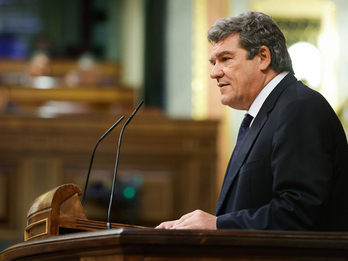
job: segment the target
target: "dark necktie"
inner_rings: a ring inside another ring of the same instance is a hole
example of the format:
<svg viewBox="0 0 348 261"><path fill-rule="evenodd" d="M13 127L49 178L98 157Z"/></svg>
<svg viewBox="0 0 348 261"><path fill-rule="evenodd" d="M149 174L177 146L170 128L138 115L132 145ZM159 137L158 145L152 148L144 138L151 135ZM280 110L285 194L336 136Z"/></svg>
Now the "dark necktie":
<svg viewBox="0 0 348 261"><path fill-rule="evenodd" d="M247 133L249 129L250 124L253 118L251 115L247 114L246 113L240 127L237 139L237 142L233 152L232 157L233 158L234 156L238 151L241 145L243 140Z"/></svg>
<svg viewBox="0 0 348 261"><path fill-rule="evenodd" d="M241 145L243 140L247 133L249 129L250 124L253 118L251 115L247 114L246 113L240 127L237 139L237 142L231 157L226 171L223 183L221 190L220 197L221 197L222 192L224 189L226 179L229 173L229 171L233 161L233 159L237 153ZM234 195L235 191L235 184L232 189L232 195Z"/></svg>
<svg viewBox="0 0 348 261"><path fill-rule="evenodd" d="M247 114L246 113L242 122L239 130L236 144L234 150L232 154L229 162L227 168L223 183L224 185L225 180L230 168L234 157L238 151L241 145L243 140L247 133L249 129L250 124L253 118L251 115Z"/></svg>

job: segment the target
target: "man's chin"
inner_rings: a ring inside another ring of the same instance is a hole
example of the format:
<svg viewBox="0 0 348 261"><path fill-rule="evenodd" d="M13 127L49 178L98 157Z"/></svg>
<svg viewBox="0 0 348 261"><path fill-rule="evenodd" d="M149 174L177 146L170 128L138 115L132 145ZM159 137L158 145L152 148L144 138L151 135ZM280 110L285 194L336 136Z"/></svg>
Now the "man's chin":
<svg viewBox="0 0 348 261"><path fill-rule="evenodd" d="M232 107L230 105L231 102L223 97L221 97L221 104L228 106Z"/></svg>
<svg viewBox="0 0 348 261"><path fill-rule="evenodd" d="M242 106L237 106L239 105L230 101L227 101L223 99L221 99L221 103L224 105L236 110L248 110Z"/></svg>

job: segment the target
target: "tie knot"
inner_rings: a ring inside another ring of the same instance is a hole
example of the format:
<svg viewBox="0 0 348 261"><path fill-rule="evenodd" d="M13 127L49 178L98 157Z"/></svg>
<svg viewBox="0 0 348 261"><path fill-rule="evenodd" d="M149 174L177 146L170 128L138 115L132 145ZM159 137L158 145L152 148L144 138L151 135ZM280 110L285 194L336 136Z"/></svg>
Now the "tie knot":
<svg viewBox="0 0 348 261"><path fill-rule="evenodd" d="M248 128L249 127L251 122L253 118L251 115L247 114L245 114L244 118L241 124L241 127L246 128Z"/></svg>

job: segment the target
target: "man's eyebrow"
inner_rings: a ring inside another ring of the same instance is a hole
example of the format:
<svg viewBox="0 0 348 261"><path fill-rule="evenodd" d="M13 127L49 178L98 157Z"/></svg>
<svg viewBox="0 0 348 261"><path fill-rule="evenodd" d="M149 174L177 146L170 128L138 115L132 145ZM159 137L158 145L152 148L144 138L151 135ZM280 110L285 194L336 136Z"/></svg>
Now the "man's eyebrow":
<svg viewBox="0 0 348 261"><path fill-rule="evenodd" d="M214 57L219 58L227 54L228 55L233 55L234 53L234 52L226 50L227 51L223 51L214 55L216 56ZM208 60L213 64L214 63L212 59Z"/></svg>
<svg viewBox="0 0 348 261"><path fill-rule="evenodd" d="M215 56L218 58L223 56L227 54L232 55L234 52L226 50L227 51L223 51L221 52L216 54Z"/></svg>

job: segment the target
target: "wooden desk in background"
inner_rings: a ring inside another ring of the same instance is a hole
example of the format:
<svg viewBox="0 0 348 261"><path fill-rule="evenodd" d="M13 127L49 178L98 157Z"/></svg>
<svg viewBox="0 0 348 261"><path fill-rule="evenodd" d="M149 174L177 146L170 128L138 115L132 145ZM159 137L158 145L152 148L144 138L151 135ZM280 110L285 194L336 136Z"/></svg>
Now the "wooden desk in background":
<svg viewBox="0 0 348 261"><path fill-rule="evenodd" d="M70 88L66 87L49 89L37 89L17 86L13 86L8 88L9 96L10 100L16 103L42 103L46 101L74 101L90 103L114 104L129 105L133 105L134 101L134 91L133 89L117 87L107 87L81 86L77 88Z"/></svg>
<svg viewBox="0 0 348 261"><path fill-rule="evenodd" d="M7 95L7 100L27 110L34 110L45 104L48 101L53 101L76 102L87 104L91 107L91 111L98 111L98 108L102 108L104 112L110 112L110 107L114 105L125 106L129 108L133 106L136 94L136 90L128 88L116 87L81 86L74 88L65 87L48 89L40 89L17 86L10 86L3 89L4 95Z"/></svg>
<svg viewBox="0 0 348 261"><path fill-rule="evenodd" d="M34 77L27 75L28 60L0 60L0 112L2 99L17 105L25 110L34 110L48 101L58 101L79 102L88 104L96 111L102 111L106 112L110 111L110 106L117 104L119 105L131 107L137 99L136 90L120 84L120 66L117 62L103 61L96 62L94 70L96 74L95 80L87 84L83 80L83 76L78 73L78 66L76 60L59 59L53 59L50 64L50 73L48 76ZM66 76L74 72L78 79L76 83L72 85L67 84ZM90 75L90 72L85 75Z"/></svg>

